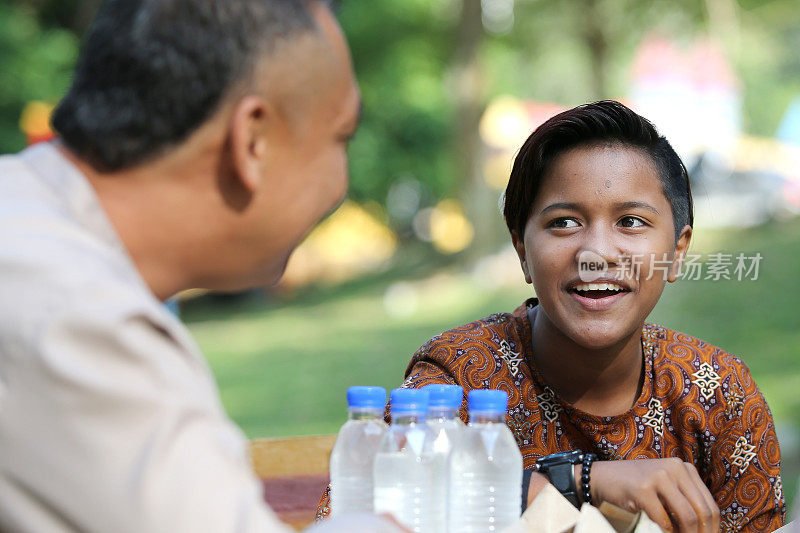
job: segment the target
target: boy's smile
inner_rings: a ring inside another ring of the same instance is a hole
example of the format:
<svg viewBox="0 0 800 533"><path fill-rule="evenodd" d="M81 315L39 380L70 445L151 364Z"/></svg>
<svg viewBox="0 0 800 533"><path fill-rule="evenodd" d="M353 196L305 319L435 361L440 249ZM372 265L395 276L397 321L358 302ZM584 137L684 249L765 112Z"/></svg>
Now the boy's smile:
<svg viewBox="0 0 800 533"><path fill-rule="evenodd" d="M610 347L637 333L660 297L666 282L675 280L691 235L690 227L684 228L676 246L673 215L651 156L636 148L616 143L575 147L556 157L540 186L522 239L512 237L527 281L532 282L540 302L539 316L549 322L575 343L586 348L602 349Z"/></svg>

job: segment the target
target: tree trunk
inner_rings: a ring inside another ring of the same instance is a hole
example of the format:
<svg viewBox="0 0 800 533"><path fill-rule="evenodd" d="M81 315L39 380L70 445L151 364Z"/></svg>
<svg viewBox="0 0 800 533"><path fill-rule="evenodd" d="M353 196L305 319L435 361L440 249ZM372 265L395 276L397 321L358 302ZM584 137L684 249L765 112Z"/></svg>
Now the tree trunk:
<svg viewBox="0 0 800 533"><path fill-rule="evenodd" d="M464 203L467 216L474 227L474 240L467 253L468 260L474 260L491 251L497 243L496 234L498 219L496 196L487 185L483 175L484 147L478 130L485 103L485 88L479 53L484 34L482 23L481 0L463 0L456 38L455 52L452 67L453 96L455 100L456 117L453 136L455 167L464 185L459 195Z"/></svg>
<svg viewBox="0 0 800 533"><path fill-rule="evenodd" d="M581 24L580 35L590 54L593 96L596 100L610 98L607 78L609 41L604 16L604 12L601 5L601 0L584 0L580 10Z"/></svg>

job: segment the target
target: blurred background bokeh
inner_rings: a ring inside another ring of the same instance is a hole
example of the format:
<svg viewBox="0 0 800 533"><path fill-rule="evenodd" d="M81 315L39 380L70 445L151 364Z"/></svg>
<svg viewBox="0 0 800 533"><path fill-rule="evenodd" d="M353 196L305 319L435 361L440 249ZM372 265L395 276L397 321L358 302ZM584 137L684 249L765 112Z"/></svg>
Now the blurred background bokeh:
<svg viewBox="0 0 800 533"><path fill-rule="evenodd" d="M800 4L793 0L343 0L338 15L351 45L365 105L364 121L352 145L350 198L315 230L294 255L280 285L232 295L186 294L180 297L181 313L213 367L228 411L250 437L334 433L344 419L344 390L351 384L399 385L411 354L432 335L494 312L511 311L532 293L524 283L499 212L499 202L515 151L536 126L561 109L603 98L619 99L652 120L680 153L691 172L697 212L693 250L707 262L712 253L762 255L757 279L686 279L668 287L650 320L692 334L742 357L751 368L775 415L784 457L784 485L793 500L800 463L800 61ZM68 86L80 41L100 0L4 0L0 5L0 152L9 153L49 137L49 112Z"/></svg>

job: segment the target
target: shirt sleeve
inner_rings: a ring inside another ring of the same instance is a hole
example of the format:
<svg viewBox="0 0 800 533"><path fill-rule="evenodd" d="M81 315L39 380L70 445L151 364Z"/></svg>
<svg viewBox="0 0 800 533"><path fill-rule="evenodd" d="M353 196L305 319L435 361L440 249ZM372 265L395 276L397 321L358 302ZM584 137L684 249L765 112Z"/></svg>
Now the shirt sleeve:
<svg viewBox="0 0 800 533"><path fill-rule="evenodd" d="M727 355L731 362L732 371L723 381L724 410L720 409L712 423L720 423L722 428L717 441L706 449L705 463L710 466L706 481L720 508L723 530L734 532L752 532L773 531L785 523L785 504L780 473L781 457L773 419L765 399L755 383L747 367L735 357Z"/></svg>
<svg viewBox="0 0 800 533"><path fill-rule="evenodd" d="M420 360L409 366L406 373L406 377L402 385L405 388L421 388L427 385L434 384L447 384L449 385L458 384L453 376L443 368L433 362L424 360Z"/></svg>
<svg viewBox="0 0 800 533"><path fill-rule="evenodd" d="M52 319L30 334L37 339L35 349L19 346L15 353L5 353L6 389L0 399L0 504L0 529L13 531L160 532L192 531L215 532L288 532L262 500L261 486L250 468L244 436L222 411L215 385L199 355L188 350L144 314L101 316L95 312L75 311Z"/></svg>

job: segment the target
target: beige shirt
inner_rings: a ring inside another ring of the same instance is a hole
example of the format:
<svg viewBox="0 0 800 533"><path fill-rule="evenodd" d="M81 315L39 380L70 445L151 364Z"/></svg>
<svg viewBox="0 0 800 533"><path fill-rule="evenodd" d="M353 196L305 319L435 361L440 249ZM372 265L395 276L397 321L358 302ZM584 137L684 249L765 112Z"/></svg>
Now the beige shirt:
<svg viewBox="0 0 800 533"><path fill-rule="evenodd" d="M0 531L41 533L71 531L112 533L195 532L277 532L286 530L262 501L260 485L249 467L244 436L224 413L213 377L187 330L167 312L145 284L117 236L86 178L51 145L42 143L15 156L0 157Z"/></svg>

